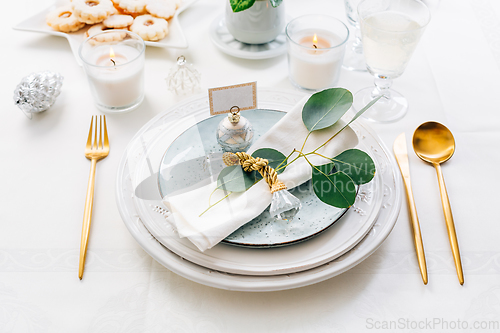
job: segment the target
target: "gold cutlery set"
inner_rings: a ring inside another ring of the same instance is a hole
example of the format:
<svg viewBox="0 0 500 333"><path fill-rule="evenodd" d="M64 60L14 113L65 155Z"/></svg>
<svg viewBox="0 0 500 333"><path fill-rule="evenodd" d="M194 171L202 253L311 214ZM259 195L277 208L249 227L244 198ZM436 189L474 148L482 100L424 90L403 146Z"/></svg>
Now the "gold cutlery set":
<svg viewBox="0 0 500 333"><path fill-rule="evenodd" d="M457 237L450 205L442 173L440 164L445 162L451 158L455 150L455 142L452 134L447 127L437 122L426 122L421 125L415 130L412 141L414 151L419 158L433 165L436 169L448 235L460 284L464 285L464 279ZM424 284L427 284L428 280L425 256L419 222L414 201L410 179L410 175L405 133L401 133L396 139L393 146L393 150L401 172L407 193L408 203L410 213L412 232L420 270Z"/></svg>

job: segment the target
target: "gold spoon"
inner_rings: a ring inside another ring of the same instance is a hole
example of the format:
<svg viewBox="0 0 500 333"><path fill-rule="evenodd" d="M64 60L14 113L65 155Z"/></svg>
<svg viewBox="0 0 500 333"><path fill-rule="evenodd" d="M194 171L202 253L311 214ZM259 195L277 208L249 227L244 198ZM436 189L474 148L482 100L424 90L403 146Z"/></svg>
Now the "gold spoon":
<svg viewBox="0 0 500 333"><path fill-rule="evenodd" d="M440 164L445 162L451 158L455 150L455 143L454 138L450 130L443 125L437 122L426 122L419 126L415 131L413 137L413 148L418 157L425 161L430 163L436 168L440 191L442 204L444 212L447 229L451 247L460 284L464 285L464 279L459 249L452 213Z"/></svg>

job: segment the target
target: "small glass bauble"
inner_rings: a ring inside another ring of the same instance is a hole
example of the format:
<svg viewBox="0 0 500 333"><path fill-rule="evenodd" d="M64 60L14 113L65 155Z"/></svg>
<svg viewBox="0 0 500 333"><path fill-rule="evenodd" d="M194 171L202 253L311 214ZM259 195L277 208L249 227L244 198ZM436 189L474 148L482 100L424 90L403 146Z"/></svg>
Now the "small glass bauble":
<svg viewBox="0 0 500 333"><path fill-rule="evenodd" d="M187 62L185 57L181 55L182 56L178 57L176 65L172 67L166 79L167 83L168 89L178 95L185 95L190 93L194 93L200 86L200 74L192 65Z"/></svg>
<svg viewBox="0 0 500 333"><path fill-rule="evenodd" d="M301 204L299 199L293 195L287 190L283 189L275 192L273 194L272 200L270 208L270 215L279 220L289 221L293 219L300 209L301 208Z"/></svg>
<svg viewBox="0 0 500 333"><path fill-rule="evenodd" d="M230 113L228 117L226 117L219 123L216 134L217 140L225 152L239 152L244 151L251 145L254 135L253 128L249 120L241 116L237 112L236 114Z"/></svg>

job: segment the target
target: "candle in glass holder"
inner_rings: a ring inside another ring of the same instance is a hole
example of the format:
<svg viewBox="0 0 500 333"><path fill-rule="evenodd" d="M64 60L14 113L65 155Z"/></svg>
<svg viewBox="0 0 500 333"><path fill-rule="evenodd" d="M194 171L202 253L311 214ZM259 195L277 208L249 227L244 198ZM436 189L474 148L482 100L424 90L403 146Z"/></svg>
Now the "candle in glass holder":
<svg viewBox="0 0 500 333"><path fill-rule="evenodd" d="M108 41L100 34L112 33L117 34L117 32L110 31L106 31L102 33L88 39L83 43L80 49L80 53L88 79L90 88L97 107L105 112L127 112L136 108L142 101L144 97L144 50L145 46L143 40L138 36L130 32L120 32L120 34L127 33L131 35L116 41Z"/></svg>
<svg viewBox="0 0 500 333"><path fill-rule="evenodd" d="M348 38L349 33L347 27L340 21L332 17L321 15L307 15L291 21L286 28L288 49L288 53L289 75L292 83L304 89L311 90L318 90L333 86L338 82L345 49L345 44Z"/></svg>

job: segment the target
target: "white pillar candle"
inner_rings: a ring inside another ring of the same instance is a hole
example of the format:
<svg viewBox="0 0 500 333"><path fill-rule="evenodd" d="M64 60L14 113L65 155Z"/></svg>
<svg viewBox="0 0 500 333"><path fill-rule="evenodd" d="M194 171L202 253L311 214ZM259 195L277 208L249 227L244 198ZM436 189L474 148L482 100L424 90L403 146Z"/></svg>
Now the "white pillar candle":
<svg viewBox="0 0 500 333"><path fill-rule="evenodd" d="M345 48L345 42L348 37L348 29L340 21L339 32L334 29L324 29L325 25L319 24L319 28L314 28L314 18L310 23L313 27L309 28L305 28L300 25L294 24L294 21L313 16L317 16L327 21L331 18L319 15L309 15L298 19L291 22L287 28L288 55L289 75L292 82L302 88L313 90L319 90L336 85L339 79ZM317 21L321 23L321 19Z"/></svg>
<svg viewBox="0 0 500 333"><path fill-rule="evenodd" d="M110 107L121 107L133 104L137 100L143 95L144 77L144 67L142 63L130 64L130 61L139 56L139 50L121 45L109 46L106 45L96 49L90 61L101 67L99 71L92 71L88 76L91 88L98 104L104 105Z"/></svg>
<svg viewBox="0 0 500 333"><path fill-rule="evenodd" d="M120 31L120 40L112 40L106 41L104 34L112 33L115 38L118 32L106 31L88 39L83 43L80 49L80 55L83 61L85 70L87 74L89 85L97 107L105 112L125 112L133 110L142 102L144 95L144 41L138 36L130 32Z"/></svg>

